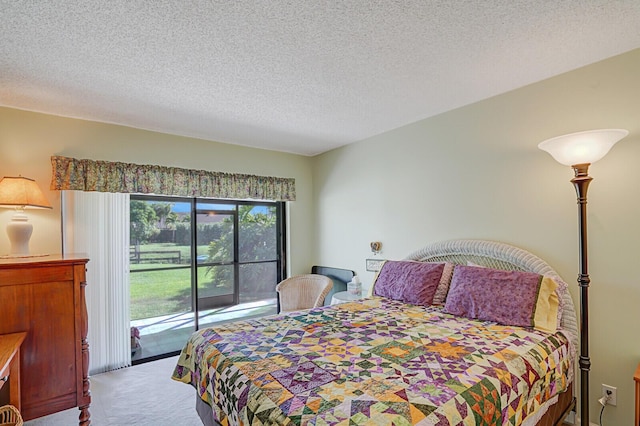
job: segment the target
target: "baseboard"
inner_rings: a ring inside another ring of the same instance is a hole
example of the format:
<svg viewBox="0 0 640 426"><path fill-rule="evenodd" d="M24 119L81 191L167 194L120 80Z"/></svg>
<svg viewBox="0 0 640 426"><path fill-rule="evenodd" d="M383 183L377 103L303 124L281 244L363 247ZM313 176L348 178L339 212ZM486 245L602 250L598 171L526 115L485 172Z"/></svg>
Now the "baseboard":
<svg viewBox="0 0 640 426"><path fill-rule="evenodd" d="M580 423L580 419L576 414L575 417L575 421L572 423L569 422L570 418L570 416L567 417L567 419L565 419L564 424L568 426L573 425L579 425ZM599 425L592 422L589 422L589 425L592 426L599 426Z"/></svg>

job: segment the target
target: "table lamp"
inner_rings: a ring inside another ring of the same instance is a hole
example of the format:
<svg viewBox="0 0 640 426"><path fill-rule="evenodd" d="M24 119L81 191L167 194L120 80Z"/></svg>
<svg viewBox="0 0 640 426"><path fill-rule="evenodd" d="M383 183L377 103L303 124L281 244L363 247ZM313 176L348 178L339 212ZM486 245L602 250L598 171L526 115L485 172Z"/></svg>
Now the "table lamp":
<svg viewBox="0 0 640 426"><path fill-rule="evenodd" d="M11 245L11 255L22 256L29 256L29 242L33 229L33 227L24 211L27 208L46 208L51 209L52 207L35 181L25 177L20 176L18 177L5 177L0 180L0 207L10 207L14 208L16 212L13 216L6 229Z"/></svg>

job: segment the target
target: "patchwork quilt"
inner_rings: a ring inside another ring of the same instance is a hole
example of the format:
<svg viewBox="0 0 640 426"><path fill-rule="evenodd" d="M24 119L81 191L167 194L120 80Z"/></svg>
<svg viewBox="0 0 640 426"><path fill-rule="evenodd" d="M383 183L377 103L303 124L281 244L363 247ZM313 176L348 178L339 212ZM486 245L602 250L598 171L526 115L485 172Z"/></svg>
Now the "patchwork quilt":
<svg viewBox="0 0 640 426"><path fill-rule="evenodd" d="M364 300L207 328L194 333L183 349L172 378L194 386L203 400L212 406L214 418L224 425L519 425L529 416L534 415L542 404L568 388L572 366L568 340L562 332L550 334L530 329L477 321L446 314L438 307L416 306L384 298L375 297Z"/></svg>

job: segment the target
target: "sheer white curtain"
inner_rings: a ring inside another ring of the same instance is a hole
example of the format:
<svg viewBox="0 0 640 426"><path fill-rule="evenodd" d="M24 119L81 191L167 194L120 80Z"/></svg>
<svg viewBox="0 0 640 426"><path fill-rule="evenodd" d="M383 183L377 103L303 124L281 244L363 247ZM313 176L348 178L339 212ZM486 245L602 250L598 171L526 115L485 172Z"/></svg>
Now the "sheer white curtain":
<svg viewBox="0 0 640 426"><path fill-rule="evenodd" d="M129 194L73 191L62 191L62 228L64 253L86 253L90 260L87 266L87 283L86 292L88 316L88 339L90 351L90 375L124 367L131 366L129 286Z"/></svg>

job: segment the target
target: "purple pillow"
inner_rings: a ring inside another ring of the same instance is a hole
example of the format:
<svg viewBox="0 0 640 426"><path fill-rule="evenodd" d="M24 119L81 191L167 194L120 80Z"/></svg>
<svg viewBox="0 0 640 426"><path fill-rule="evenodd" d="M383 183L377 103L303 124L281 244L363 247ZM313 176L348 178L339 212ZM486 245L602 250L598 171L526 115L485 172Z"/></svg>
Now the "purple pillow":
<svg viewBox="0 0 640 426"><path fill-rule="evenodd" d="M472 266L456 265L445 304L444 310L448 313L474 319L493 321L501 324L528 327L534 326L534 317L538 294L544 276L535 273L518 271L508 271Z"/></svg>
<svg viewBox="0 0 640 426"><path fill-rule="evenodd" d="M433 302L434 295L440 281L444 268L444 263L435 263L411 261L386 261L382 267L374 284L374 295L381 296L413 304L427 306Z"/></svg>

